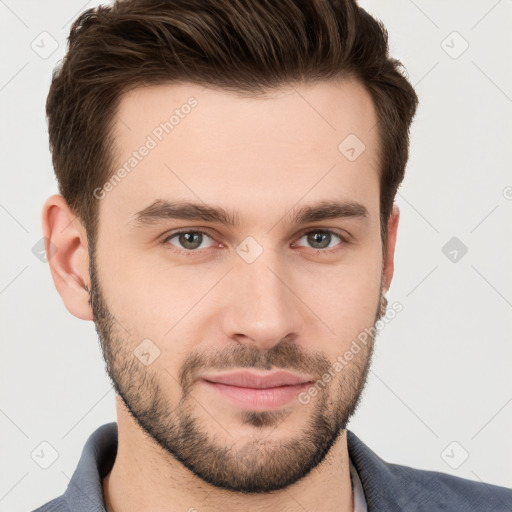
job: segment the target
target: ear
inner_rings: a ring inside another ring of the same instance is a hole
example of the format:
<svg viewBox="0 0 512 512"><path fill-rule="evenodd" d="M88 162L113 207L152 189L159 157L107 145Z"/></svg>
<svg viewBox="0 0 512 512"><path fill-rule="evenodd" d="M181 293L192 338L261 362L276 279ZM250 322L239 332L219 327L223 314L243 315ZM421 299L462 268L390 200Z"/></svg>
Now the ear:
<svg viewBox="0 0 512 512"><path fill-rule="evenodd" d="M390 286L394 272L394 256L400 212L397 205L393 203L393 209L388 221L388 234L386 252L384 256L383 269L383 295L387 292Z"/></svg>
<svg viewBox="0 0 512 512"><path fill-rule="evenodd" d="M73 315L84 320L93 320L93 316L89 301L89 295L85 288L86 284L90 290L89 269L88 242L85 228L79 219L71 210L62 195L53 195L46 200L42 212L42 225L48 262L55 286L62 299L67 310Z"/></svg>

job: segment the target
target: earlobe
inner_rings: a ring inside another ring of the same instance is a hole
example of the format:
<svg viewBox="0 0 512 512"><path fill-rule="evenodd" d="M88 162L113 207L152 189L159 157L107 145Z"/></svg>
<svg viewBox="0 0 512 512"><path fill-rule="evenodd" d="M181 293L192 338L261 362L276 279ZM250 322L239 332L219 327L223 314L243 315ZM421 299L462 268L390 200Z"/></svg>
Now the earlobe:
<svg viewBox="0 0 512 512"><path fill-rule="evenodd" d="M388 221L388 234L386 251L384 264L383 267L383 293L387 292L390 286L394 272L394 256L399 220L400 212L397 205L393 203L393 209Z"/></svg>
<svg viewBox="0 0 512 512"><path fill-rule="evenodd" d="M80 319L87 320L93 320L93 316L89 301L89 294L86 289L90 288L88 242L85 228L78 217L73 213L62 196L57 194L50 197L46 200L42 212L42 227L45 240L45 247L52 277L57 290L69 312Z"/></svg>

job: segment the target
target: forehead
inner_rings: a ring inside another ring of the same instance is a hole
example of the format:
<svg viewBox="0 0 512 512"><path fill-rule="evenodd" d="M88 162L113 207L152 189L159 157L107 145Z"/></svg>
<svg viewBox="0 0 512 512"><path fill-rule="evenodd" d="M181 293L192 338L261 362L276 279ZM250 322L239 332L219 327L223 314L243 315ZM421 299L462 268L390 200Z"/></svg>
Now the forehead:
<svg viewBox="0 0 512 512"><path fill-rule="evenodd" d="M377 118L371 97L360 83L350 80L283 87L263 96L255 97L238 95L232 92L191 84L166 84L134 89L122 97L116 114L114 132L114 174L122 175L111 183L99 210L130 221L135 214L157 199L199 200L205 203L229 203L230 209L244 211L255 216L274 215L279 208L281 214L301 201L333 199L357 200L362 203L378 198L378 143Z"/></svg>
<svg viewBox="0 0 512 512"><path fill-rule="evenodd" d="M201 148L212 150L222 142L270 145L303 143L307 147L317 146L323 139L326 146L351 133L366 141L371 142L371 132L376 125L377 119L372 99L362 84L352 79L310 84L294 84L269 91L263 95L254 96L249 93L234 92L191 84L165 84L136 88L121 96L115 122L115 132L120 138L118 148L122 151L124 143L136 147L141 132L159 137L159 125L166 135L186 137L187 135L202 136ZM171 123L170 131L164 128L165 123Z"/></svg>

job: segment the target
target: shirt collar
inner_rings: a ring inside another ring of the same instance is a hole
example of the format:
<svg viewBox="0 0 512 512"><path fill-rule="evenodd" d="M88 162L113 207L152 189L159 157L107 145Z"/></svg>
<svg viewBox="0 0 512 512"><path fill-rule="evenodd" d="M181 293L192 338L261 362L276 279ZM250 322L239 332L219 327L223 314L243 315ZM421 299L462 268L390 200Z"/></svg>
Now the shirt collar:
<svg viewBox="0 0 512 512"><path fill-rule="evenodd" d="M92 433L85 445L77 467L64 494L65 499L70 509L76 512L106 512L104 503L103 488L103 479L111 470L117 453L118 439L117 422L112 422L102 426ZM378 510L385 510L389 512L401 511L400 507L387 483L392 480L392 476L386 463L372 451L351 431L347 429L347 443L351 465L351 479L353 484L355 512L374 512Z"/></svg>

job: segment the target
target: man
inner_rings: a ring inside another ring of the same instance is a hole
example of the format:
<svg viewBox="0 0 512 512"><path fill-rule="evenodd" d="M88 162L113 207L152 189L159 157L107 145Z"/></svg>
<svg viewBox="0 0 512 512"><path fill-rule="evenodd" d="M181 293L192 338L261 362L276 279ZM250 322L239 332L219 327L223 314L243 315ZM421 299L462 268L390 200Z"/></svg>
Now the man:
<svg viewBox="0 0 512 512"><path fill-rule="evenodd" d="M69 312L81 319L95 321L109 375L117 392L117 423L104 425L92 434L65 494L36 510L41 511L315 510L329 511L460 510L510 510L512 490L384 462L346 428L357 407L371 363L377 324L387 313L386 294L392 279L399 210L393 202L408 159L409 129L419 100L396 61L389 57L385 29L352 1L190 1L124 0L83 13L72 27L67 56L54 76L47 103L51 149L61 194L50 197L43 208L43 227L53 280Z"/></svg>

